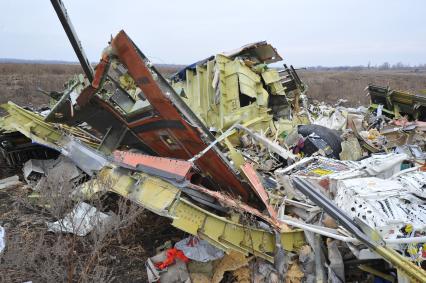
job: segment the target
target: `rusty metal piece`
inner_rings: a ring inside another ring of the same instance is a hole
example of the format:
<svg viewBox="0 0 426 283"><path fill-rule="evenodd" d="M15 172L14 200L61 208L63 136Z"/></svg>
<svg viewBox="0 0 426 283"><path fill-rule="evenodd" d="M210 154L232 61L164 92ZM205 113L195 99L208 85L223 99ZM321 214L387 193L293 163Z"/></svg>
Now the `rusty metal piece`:
<svg viewBox="0 0 426 283"><path fill-rule="evenodd" d="M177 181L182 181L188 178L193 165L189 162L182 160L173 159L153 156L137 153L125 151L113 151L114 161L127 165L144 172L149 174L150 173L166 178L171 178Z"/></svg>
<svg viewBox="0 0 426 283"><path fill-rule="evenodd" d="M269 200L269 196L262 184L262 183L257 174L256 171L251 163L248 162L241 166L241 169L243 173L248 180L255 191L266 207L270 216L274 219L276 219L277 215L277 213L275 209L270 205Z"/></svg>

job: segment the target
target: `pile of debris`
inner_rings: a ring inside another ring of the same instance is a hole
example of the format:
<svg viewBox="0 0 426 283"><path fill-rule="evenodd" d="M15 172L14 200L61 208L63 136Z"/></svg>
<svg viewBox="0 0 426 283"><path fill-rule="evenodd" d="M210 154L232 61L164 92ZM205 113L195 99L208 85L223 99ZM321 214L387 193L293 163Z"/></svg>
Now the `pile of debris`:
<svg viewBox="0 0 426 283"><path fill-rule="evenodd" d="M312 282L316 281L349 282L379 279L391 282L408 280L426 282L426 146L425 97L374 86L367 87L372 101L370 108L353 108L308 101L308 89L292 66L279 70L267 66L283 59L267 41L250 44L231 52L214 55L186 67L167 81L122 30L111 40L94 72L80 49L74 47L86 73L69 80L63 92L51 92L51 109L41 112L25 109L10 102L2 107L9 113L0 120L1 138L0 151L9 166L23 166L25 180L34 191L51 177L67 171L66 181L74 184L72 194L77 204L73 211L63 219L47 224L51 231L85 236L96 226L108 221L109 215L96 213L96 208L84 203L97 195L112 192L172 221L171 225L189 234L187 238L165 244L146 263L149 282ZM63 6L57 6L62 23L70 27ZM79 230L68 224L76 217L85 220ZM65 28L72 42L79 42L72 29ZM91 215L99 215L94 222Z"/></svg>

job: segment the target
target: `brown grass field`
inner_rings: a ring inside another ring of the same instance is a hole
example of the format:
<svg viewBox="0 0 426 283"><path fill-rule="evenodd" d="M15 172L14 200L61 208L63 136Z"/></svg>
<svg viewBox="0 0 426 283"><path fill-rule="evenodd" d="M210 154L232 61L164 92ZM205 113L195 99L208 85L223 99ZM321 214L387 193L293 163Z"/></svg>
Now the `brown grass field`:
<svg viewBox="0 0 426 283"><path fill-rule="evenodd" d="M413 92L420 90L426 89L426 72L421 72L389 70L388 71L380 70L348 71L306 71L299 71L299 76L309 87L308 95L313 99L330 103L334 103L339 99L348 99L348 105L356 106L359 105L368 105L370 100L364 90L368 84L374 84L384 86L390 86L391 88Z"/></svg>
<svg viewBox="0 0 426 283"><path fill-rule="evenodd" d="M412 71L381 70L365 71L323 71L301 70L299 74L302 80L308 84L309 88L309 96L313 99L330 103L335 103L339 98L347 99L350 105L368 105L369 99L364 90L368 84L388 85L392 88L414 91L422 89L426 89L426 72L417 73ZM63 89L63 84L74 75L82 72L80 65L38 64L13 64L5 63L0 65L0 104L5 103L10 100L20 105L37 107L47 104L48 100L47 96L37 91L37 87L47 91L55 90L59 91ZM158 66L159 70L167 75L175 72L177 68Z"/></svg>

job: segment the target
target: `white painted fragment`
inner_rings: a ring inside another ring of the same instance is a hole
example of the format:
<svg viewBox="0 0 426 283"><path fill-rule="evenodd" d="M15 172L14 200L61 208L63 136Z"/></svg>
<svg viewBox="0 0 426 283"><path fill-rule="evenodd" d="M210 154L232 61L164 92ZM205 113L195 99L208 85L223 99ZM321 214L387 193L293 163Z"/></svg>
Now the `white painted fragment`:
<svg viewBox="0 0 426 283"><path fill-rule="evenodd" d="M0 228L0 254L5 248L5 230L1 225Z"/></svg>
<svg viewBox="0 0 426 283"><path fill-rule="evenodd" d="M22 184L19 180L19 178L16 174L15 176L10 177L0 180L0 190L3 189L5 189L12 186L16 186Z"/></svg>
<svg viewBox="0 0 426 283"><path fill-rule="evenodd" d="M49 231L57 233L63 232L64 233L71 233L75 234L79 236L85 236L91 232L95 228L100 228L104 226L109 220L111 216L105 213L100 212L97 208L83 202L81 202L68 214L62 219L55 222L47 222L48 230Z"/></svg>

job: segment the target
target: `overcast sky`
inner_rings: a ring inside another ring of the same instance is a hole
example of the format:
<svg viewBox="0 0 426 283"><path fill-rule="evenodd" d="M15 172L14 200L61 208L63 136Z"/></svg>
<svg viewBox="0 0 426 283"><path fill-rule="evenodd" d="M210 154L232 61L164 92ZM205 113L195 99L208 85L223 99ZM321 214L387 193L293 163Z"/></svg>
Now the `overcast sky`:
<svg viewBox="0 0 426 283"><path fill-rule="evenodd" d="M92 62L97 62L111 35L115 35L120 29L124 29L144 53L156 63L188 64L217 53L234 49L248 43L262 40L266 40L274 45L287 63L297 66L324 66L380 64L384 62L394 63L399 62L414 64L426 63L426 0L420 0L275 0L216 0L212 1L192 0L169 1L161 0L102 0L63 0L88 57ZM45 59L77 61L72 49L49 0L0 0L0 58Z"/></svg>

